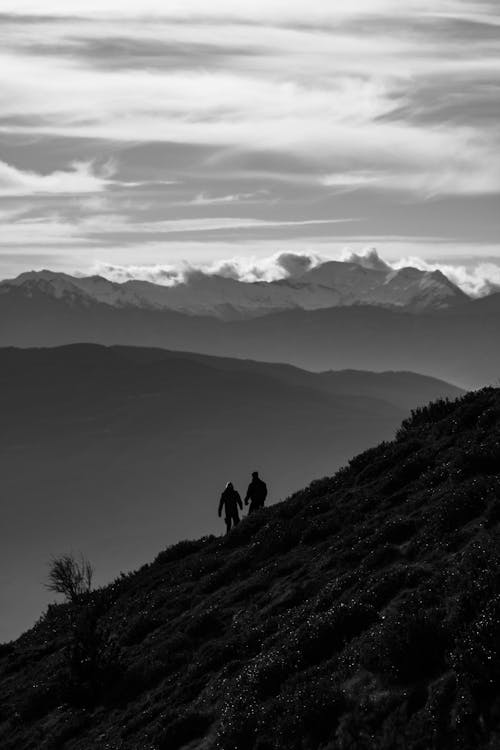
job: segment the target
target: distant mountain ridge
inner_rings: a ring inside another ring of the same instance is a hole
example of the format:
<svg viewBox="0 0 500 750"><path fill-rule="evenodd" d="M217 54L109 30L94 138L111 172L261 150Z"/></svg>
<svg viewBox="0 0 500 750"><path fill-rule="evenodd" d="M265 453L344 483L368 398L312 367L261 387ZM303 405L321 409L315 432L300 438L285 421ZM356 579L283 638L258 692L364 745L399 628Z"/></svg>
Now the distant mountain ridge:
<svg viewBox="0 0 500 750"><path fill-rule="evenodd" d="M132 306L117 307L77 295L68 300L47 294L35 283L28 288L0 287L0 346L39 347L89 342L107 345L147 346L235 358L287 363L309 370L345 369L410 371L433 376L469 389L496 383L500 375L500 293L495 294L447 309L415 314L404 309L357 305L314 310L294 309L242 320L225 320L212 316L194 316L166 310L144 309Z"/></svg>
<svg viewBox="0 0 500 750"><path fill-rule="evenodd" d="M297 309L312 310L355 305L370 305L404 310L415 313L452 308L468 301L469 297L439 271L424 271L411 267L395 270L383 263L370 266L344 261L328 261L297 275L276 281L245 282L220 275L197 272L189 273L183 281L170 286L132 279L119 284L100 276L74 276L47 270L22 273L16 278L0 282L0 295L7 295L15 291L29 298L36 292L72 305L78 304L86 306L99 303L116 308L134 308L146 310L169 311L198 316L210 316L226 320L245 319Z"/></svg>

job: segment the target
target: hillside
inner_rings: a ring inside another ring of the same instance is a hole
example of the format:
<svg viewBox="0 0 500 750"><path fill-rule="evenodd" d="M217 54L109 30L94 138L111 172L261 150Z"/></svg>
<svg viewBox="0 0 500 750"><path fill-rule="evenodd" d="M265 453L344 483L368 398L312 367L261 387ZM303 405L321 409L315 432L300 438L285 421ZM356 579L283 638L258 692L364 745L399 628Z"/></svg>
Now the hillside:
<svg viewBox="0 0 500 750"><path fill-rule="evenodd" d="M219 495L229 479L244 493L252 470L257 467L269 481L272 503L318 476L333 472L357 452L392 436L401 420L416 406L433 398L459 396L460 390L446 383L408 373L358 373L356 378L340 373L314 374L286 366L148 349L75 345L58 349L0 350L0 475L2 480L3 524L10 531L0 550L0 568L17 570L16 580L2 581L3 615L0 625L0 640L13 637L29 627L49 598L39 583L38 572L52 553L66 548L85 549L96 563L102 584L149 559L151 550L186 537L218 532L222 526L216 514ZM351 392L345 392L351 379Z"/></svg>
<svg viewBox="0 0 500 750"><path fill-rule="evenodd" d="M227 538L210 537L165 549L153 563L93 594L73 610L66 605L52 605L33 630L0 650L0 734L2 749L127 750L216 750L314 750L465 748L496 748L500 742L500 437L500 390L489 388L451 403L440 401L418 411L402 424L395 440L365 452L331 478L320 479L287 500L246 520ZM70 628L78 635L71 647Z"/></svg>
<svg viewBox="0 0 500 750"><path fill-rule="evenodd" d="M39 346L56 346L84 341L108 345L147 346L272 362L285 362L310 370L319 370L352 368L362 370L405 370L429 375L470 388L478 388L495 383L500 373L500 350L498 346L499 314L498 295L461 304L454 309L415 314L407 311L364 305L313 310L296 309L261 316L253 319L224 321L213 317L182 314L178 312L113 306L99 302L88 304L51 297L34 289L28 297L17 288L6 294L0 294L0 346L34 347Z"/></svg>

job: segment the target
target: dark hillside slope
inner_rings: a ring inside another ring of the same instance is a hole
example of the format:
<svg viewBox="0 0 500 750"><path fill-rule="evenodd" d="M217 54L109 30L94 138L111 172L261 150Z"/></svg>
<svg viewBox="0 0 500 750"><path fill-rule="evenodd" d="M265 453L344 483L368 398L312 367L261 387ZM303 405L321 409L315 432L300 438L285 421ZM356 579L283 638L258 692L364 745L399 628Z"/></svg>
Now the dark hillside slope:
<svg viewBox="0 0 500 750"><path fill-rule="evenodd" d="M97 592L72 610L66 605L53 605L33 630L0 651L0 744L4 750L52 749L175 750L181 747L230 750L388 749L497 748L500 742L500 390L486 389L451 403L440 401L417 411L402 426L395 440L362 453L334 477L319 480L287 500L246 520L227 538L209 538L179 544L161 553L155 562ZM70 623L79 635L71 646Z"/></svg>

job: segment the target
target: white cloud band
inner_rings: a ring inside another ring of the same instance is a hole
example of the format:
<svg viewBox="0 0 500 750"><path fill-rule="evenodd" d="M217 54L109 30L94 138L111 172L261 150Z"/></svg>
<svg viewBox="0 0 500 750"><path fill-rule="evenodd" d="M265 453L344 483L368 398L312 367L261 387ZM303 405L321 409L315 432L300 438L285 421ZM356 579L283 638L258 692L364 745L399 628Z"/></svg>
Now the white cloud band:
<svg viewBox="0 0 500 750"><path fill-rule="evenodd" d="M306 271L334 258L311 252L296 253L288 252L275 254L264 258L248 257L240 257L208 263L184 263L165 265L160 264L149 266L98 263L92 268L93 272L114 281L121 282L133 279L139 279L170 286L185 282L195 275L221 276L249 283L260 281L275 281L281 279L298 277ZM397 270L406 267L413 267L423 271L440 271L467 294L474 297L479 297L500 290L500 262L481 263L471 266L448 263L432 263L417 257L410 257L391 262L382 259L374 248L370 247L358 253L346 250L340 257L342 261L357 264L367 268L392 269Z"/></svg>

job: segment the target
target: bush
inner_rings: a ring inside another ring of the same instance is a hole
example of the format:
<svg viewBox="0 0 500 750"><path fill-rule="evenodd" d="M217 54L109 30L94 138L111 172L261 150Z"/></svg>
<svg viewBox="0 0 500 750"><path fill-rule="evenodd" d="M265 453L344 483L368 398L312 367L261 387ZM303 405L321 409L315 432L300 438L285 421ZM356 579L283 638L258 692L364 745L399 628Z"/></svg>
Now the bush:
<svg viewBox="0 0 500 750"><path fill-rule="evenodd" d="M106 632L100 616L100 603L96 601L78 606L71 613L71 634L67 654L68 673L65 688L66 696L70 703L79 706L92 706L99 703L112 701L122 687L119 683L124 672L118 656L118 646L110 634Z"/></svg>
<svg viewBox="0 0 500 750"><path fill-rule="evenodd" d="M487 528L491 528L497 525L500 521L500 498L496 498L491 501L485 513L485 524Z"/></svg>
<svg viewBox="0 0 500 750"><path fill-rule="evenodd" d="M487 489L474 485L472 483L458 487L451 487L446 496L442 498L438 505L432 513L436 523L436 530L444 532L451 532L464 526L479 515L485 510Z"/></svg>
<svg viewBox="0 0 500 750"><path fill-rule="evenodd" d="M248 545L253 539L269 521L269 519L265 509L264 509L244 518L237 526L232 529L231 533L224 538L224 547L232 549Z"/></svg>
<svg viewBox="0 0 500 750"><path fill-rule="evenodd" d="M337 604L329 611L311 618L299 633L299 647L302 658L306 664L312 665L328 659L334 654L342 650L344 645L374 624L378 618L376 610L371 605L355 602Z"/></svg>
<svg viewBox="0 0 500 750"><path fill-rule="evenodd" d="M328 744L334 737L339 719L346 707L344 696L335 679L316 671L309 673L306 679L303 673L285 681L285 662L276 654L272 665L261 663L258 681L236 686L235 694L228 696L222 715L222 720L218 728L218 747L224 750L279 750L283 748L290 750L316 750L320 747L332 747ZM289 676L295 672L289 667ZM262 681L265 675L266 683Z"/></svg>
<svg viewBox="0 0 500 750"><path fill-rule="evenodd" d="M480 444L461 452L456 461L456 465L461 477L467 478L479 475L495 475L500 473L500 444L496 443L494 446L490 445Z"/></svg>
<svg viewBox="0 0 500 750"><path fill-rule="evenodd" d="M385 606L392 600L399 595L402 590L414 589L423 581L428 579L432 574L430 570L422 566L415 565L413 566L400 564L388 569L373 574L366 584L364 599L378 610Z"/></svg>
<svg viewBox="0 0 500 750"><path fill-rule="evenodd" d="M393 460L392 470L387 472L385 476L385 480L382 484L381 488L381 492L387 495L392 494L401 490L409 484L418 479L427 467L429 463L425 456L413 456L396 465L396 456Z"/></svg>
<svg viewBox="0 0 500 750"><path fill-rule="evenodd" d="M332 515L329 514L325 517L321 517L310 522L302 533L301 538L301 543L308 545L313 545L330 538L338 533L341 529L340 521Z"/></svg>
<svg viewBox="0 0 500 750"><path fill-rule="evenodd" d="M478 737L486 729L489 733L498 723L500 680L500 596L498 594L481 609L473 623L460 631L450 657L451 663L456 675L457 693L457 723L471 743L478 741Z"/></svg>
<svg viewBox="0 0 500 750"><path fill-rule="evenodd" d="M197 540L183 540L171 546L159 553L155 559L154 563L159 564L165 564L174 562L178 562L189 556L198 552L210 543L216 539L213 535L203 537Z"/></svg>
<svg viewBox="0 0 500 750"><path fill-rule="evenodd" d="M0 646L0 659L4 658L4 657L8 656L14 652L14 644L11 642L7 643L1 643Z"/></svg>
<svg viewBox="0 0 500 750"><path fill-rule="evenodd" d="M189 711L181 715L171 715L166 727L157 741L157 746L159 750L176 750L206 735L213 722L213 716L195 711Z"/></svg>
<svg viewBox="0 0 500 750"><path fill-rule="evenodd" d="M403 518L395 518L388 521L384 525L374 536L372 543L374 547L380 544L393 544L398 545L408 541L415 533L417 528L414 520Z"/></svg>
<svg viewBox="0 0 500 750"><path fill-rule="evenodd" d="M60 704L64 696L60 683L54 680L44 682L34 682L30 687L20 704L18 709L21 720L27 722L33 722L38 720L54 710L56 706Z"/></svg>
<svg viewBox="0 0 500 750"><path fill-rule="evenodd" d="M315 750L333 739L340 717L346 708L344 696L339 687L331 677L317 677L305 686L302 681L295 685L288 686L279 697L278 702L277 720L270 724L274 729L274 747L290 750L303 750L307 748Z"/></svg>
<svg viewBox="0 0 500 750"><path fill-rule="evenodd" d="M443 614L435 609L426 610L420 607L416 600L406 608L391 614L381 625L361 654L361 660L364 666L372 671L380 673L403 685L428 680L438 675L444 669L446 652L450 644L449 635L443 624Z"/></svg>
<svg viewBox="0 0 500 750"><path fill-rule="evenodd" d="M211 607L203 611L194 613L190 618L183 631L189 636L193 638L204 640L220 635L224 633L224 622L217 609Z"/></svg>
<svg viewBox="0 0 500 750"><path fill-rule="evenodd" d="M93 568L87 559L82 555L77 559L72 553L65 553L52 559L50 563L48 578L48 582L45 587L51 591L62 594L70 601L74 603L78 601L81 597L89 593L91 589L93 574Z"/></svg>
<svg viewBox="0 0 500 750"><path fill-rule="evenodd" d="M425 426L429 423L437 423L450 415L457 408L460 401L451 401L446 398L444 399L439 399L426 406L412 410L410 417L403 421L400 428L396 434L396 439L399 440L405 439L409 432L417 430L420 426Z"/></svg>
<svg viewBox="0 0 500 750"><path fill-rule="evenodd" d="M141 612L130 620L126 631L122 639L122 643L127 646L136 645L140 643L151 633L163 625L157 614L143 613Z"/></svg>

